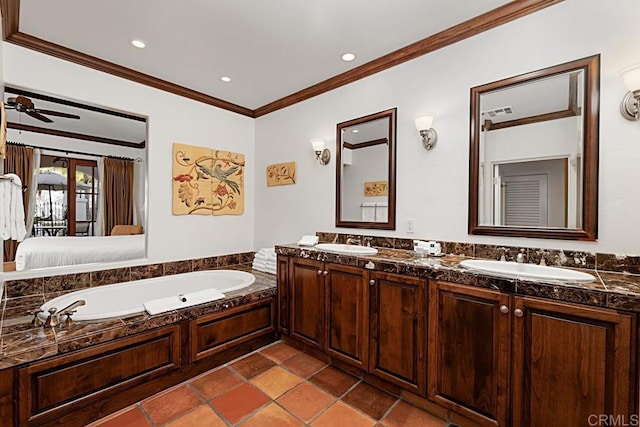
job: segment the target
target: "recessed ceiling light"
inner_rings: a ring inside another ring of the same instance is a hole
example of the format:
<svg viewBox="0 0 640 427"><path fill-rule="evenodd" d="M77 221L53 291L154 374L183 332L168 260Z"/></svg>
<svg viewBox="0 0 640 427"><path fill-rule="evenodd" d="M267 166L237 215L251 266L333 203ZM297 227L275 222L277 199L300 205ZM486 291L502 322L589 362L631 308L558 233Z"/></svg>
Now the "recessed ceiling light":
<svg viewBox="0 0 640 427"><path fill-rule="evenodd" d="M146 47L146 43L144 41L137 39L133 40L132 39L131 43L134 47L142 49Z"/></svg>
<svg viewBox="0 0 640 427"><path fill-rule="evenodd" d="M355 54L351 53L347 52L349 53L344 53L341 58L342 58L342 60L346 62L350 62L354 60L356 58Z"/></svg>
<svg viewBox="0 0 640 427"><path fill-rule="evenodd" d="M353 133L357 133L360 131L357 129L353 129L352 131Z"/></svg>
<svg viewBox="0 0 640 427"><path fill-rule="evenodd" d="M222 80L220 81L227 82L231 82L231 78L226 76L222 76L220 79Z"/></svg>

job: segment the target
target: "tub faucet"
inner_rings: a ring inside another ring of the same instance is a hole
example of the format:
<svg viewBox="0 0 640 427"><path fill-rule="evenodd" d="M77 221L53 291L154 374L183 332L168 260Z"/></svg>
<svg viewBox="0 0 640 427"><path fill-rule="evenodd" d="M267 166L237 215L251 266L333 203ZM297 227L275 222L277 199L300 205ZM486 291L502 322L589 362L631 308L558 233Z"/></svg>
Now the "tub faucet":
<svg viewBox="0 0 640 427"><path fill-rule="evenodd" d="M516 259L517 263L525 263L527 259L526 250L527 249L521 248L520 251L520 253L518 253Z"/></svg>
<svg viewBox="0 0 640 427"><path fill-rule="evenodd" d="M67 315L66 324L71 322L70 316L75 312L77 307L82 306L86 304L85 300L79 300L74 302L68 306L59 311L58 312L56 307L52 307L48 309L49 314L44 324L45 327L53 327L57 326L60 322L60 315Z"/></svg>
<svg viewBox="0 0 640 427"><path fill-rule="evenodd" d="M347 238L346 243L346 244L351 245L361 245L361 240L357 238Z"/></svg>

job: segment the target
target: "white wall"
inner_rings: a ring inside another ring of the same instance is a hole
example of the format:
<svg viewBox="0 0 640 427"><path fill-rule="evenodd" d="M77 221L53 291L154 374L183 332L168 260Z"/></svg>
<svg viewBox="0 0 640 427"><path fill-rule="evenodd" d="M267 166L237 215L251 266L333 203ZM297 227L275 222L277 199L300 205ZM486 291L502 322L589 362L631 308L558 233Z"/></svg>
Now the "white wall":
<svg viewBox="0 0 640 427"><path fill-rule="evenodd" d="M253 119L233 113L80 66L10 44L3 43L4 55L2 65L5 83L91 103L113 109L137 113L148 117L148 149L147 156L149 193L148 204L148 259L153 262L201 257L253 250L254 202L254 126ZM245 213L241 216L173 216L171 206L171 191L172 143L177 142L238 152L246 154Z"/></svg>
<svg viewBox="0 0 640 427"><path fill-rule="evenodd" d="M337 123L394 107L398 108L397 135L397 232L370 231L372 234L460 241L640 254L638 216L640 201L636 190L640 184L640 124L625 120L619 113L619 103L626 91L617 71L628 65L640 62L640 28L637 24L640 8L638 0L619 0L614 3L597 0L568 0L559 4L354 83L257 119L256 124L256 156L257 160L255 246L260 247L278 243L298 241L299 236L319 231L363 232L334 228L335 162L323 167L315 161L309 141L313 138L324 138L335 143L335 127ZM469 91L471 87L599 53L601 54L599 242L588 242L472 236L467 234L469 117ZM267 164L294 160L298 162L297 185L267 188L263 172ZM422 148L412 117L422 111L437 111L439 115L434 124L438 132L438 145L430 152ZM415 219L416 234L405 234L405 221L408 217Z"/></svg>
<svg viewBox="0 0 640 427"><path fill-rule="evenodd" d="M352 164L343 166L344 185L342 191L342 219L346 221L361 221L363 212L362 213L361 203L380 203L387 202L387 196L364 196L364 186L365 182L377 181L388 181L388 156L389 148L387 144L381 144L352 150ZM384 219L378 219L378 221L387 222L386 215Z"/></svg>

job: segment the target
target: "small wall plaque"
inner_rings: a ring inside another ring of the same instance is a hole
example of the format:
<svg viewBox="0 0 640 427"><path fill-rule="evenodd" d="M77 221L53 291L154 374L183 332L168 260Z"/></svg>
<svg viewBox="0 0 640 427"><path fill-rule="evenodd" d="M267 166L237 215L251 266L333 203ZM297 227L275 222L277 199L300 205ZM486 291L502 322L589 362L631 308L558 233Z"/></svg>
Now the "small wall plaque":
<svg viewBox="0 0 640 427"><path fill-rule="evenodd" d="M388 193L388 181L374 181L372 182L364 182L364 196L386 196Z"/></svg>
<svg viewBox="0 0 640 427"><path fill-rule="evenodd" d="M269 165L266 169L267 185L268 187L296 184L296 162L287 162L285 163L281 163Z"/></svg>

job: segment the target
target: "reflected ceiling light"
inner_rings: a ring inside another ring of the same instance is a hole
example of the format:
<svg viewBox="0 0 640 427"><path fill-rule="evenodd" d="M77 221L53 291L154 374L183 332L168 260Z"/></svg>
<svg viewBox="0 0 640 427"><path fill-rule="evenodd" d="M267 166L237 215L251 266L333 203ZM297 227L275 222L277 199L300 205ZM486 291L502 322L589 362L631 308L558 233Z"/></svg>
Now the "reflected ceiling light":
<svg viewBox="0 0 640 427"><path fill-rule="evenodd" d="M342 60L346 62L350 62L354 60L355 60L356 56L355 54L349 52L342 54Z"/></svg>
<svg viewBox="0 0 640 427"><path fill-rule="evenodd" d="M422 138L422 142L425 149L430 150L436 145L437 139L437 134L433 126L433 122L437 114L435 113L422 113L414 116L414 120L416 127L420 134Z"/></svg>
<svg viewBox="0 0 640 427"><path fill-rule="evenodd" d="M354 129L353 128L352 133L357 133L360 131L358 129Z"/></svg>
<svg viewBox="0 0 640 427"><path fill-rule="evenodd" d="M231 82L231 78L226 76L223 76L219 79L222 79L220 80L226 83Z"/></svg>
<svg viewBox="0 0 640 427"><path fill-rule="evenodd" d="M132 45L137 48L142 49L146 47L146 43L144 41L137 39L135 39L131 41L131 43Z"/></svg>
<svg viewBox="0 0 640 427"><path fill-rule="evenodd" d="M322 165L327 165L329 162L331 157L331 153L329 149L325 147L325 139L311 139L311 143L316 156L316 160Z"/></svg>
<svg viewBox="0 0 640 427"><path fill-rule="evenodd" d="M622 100L620 107L621 113L623 117L629 120L640 120L640 64L635 64L620 71L620 74L625 84L629 91Z"/></svg>

